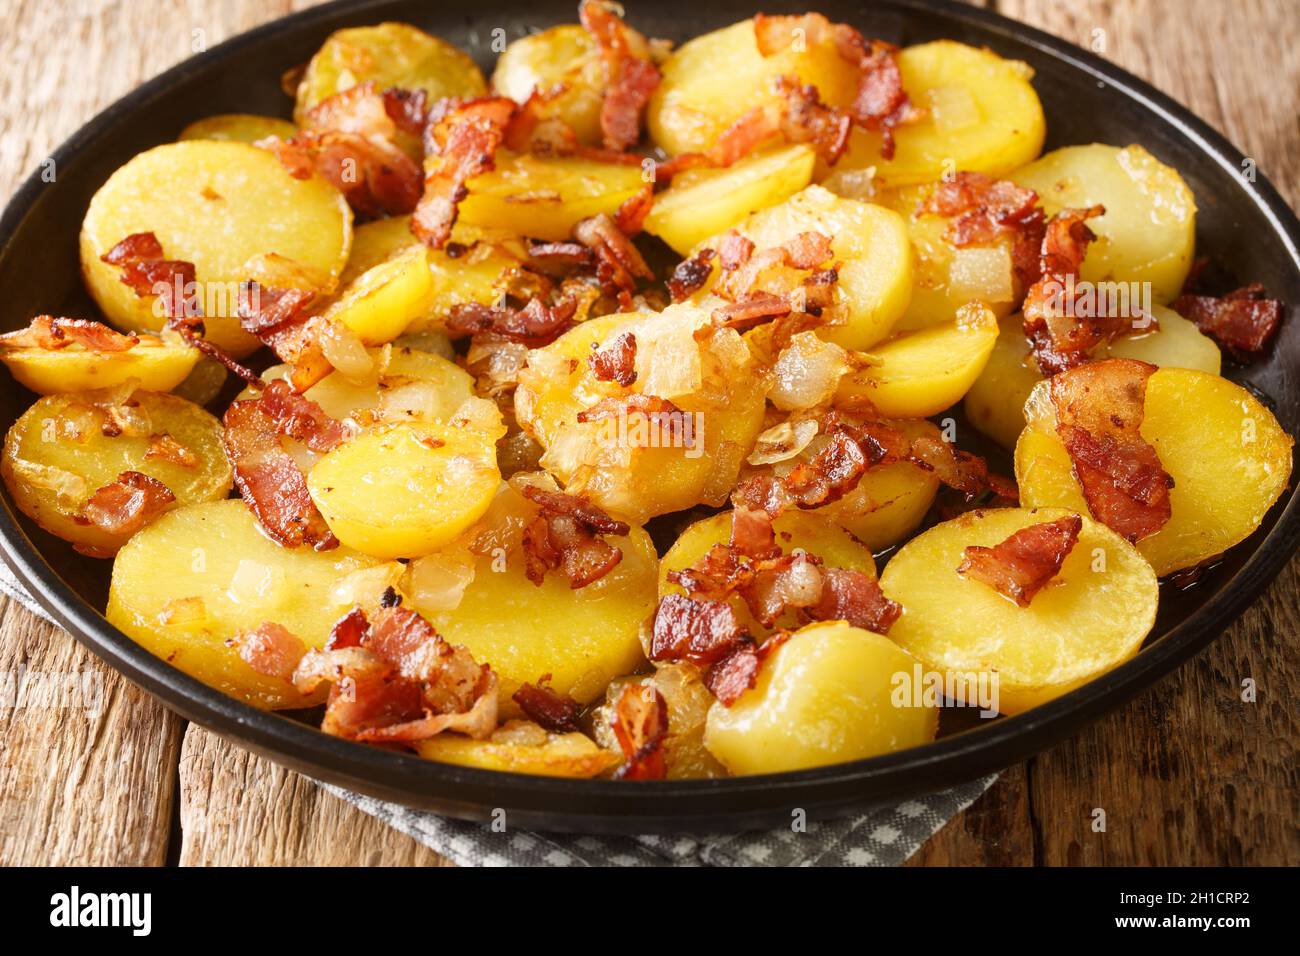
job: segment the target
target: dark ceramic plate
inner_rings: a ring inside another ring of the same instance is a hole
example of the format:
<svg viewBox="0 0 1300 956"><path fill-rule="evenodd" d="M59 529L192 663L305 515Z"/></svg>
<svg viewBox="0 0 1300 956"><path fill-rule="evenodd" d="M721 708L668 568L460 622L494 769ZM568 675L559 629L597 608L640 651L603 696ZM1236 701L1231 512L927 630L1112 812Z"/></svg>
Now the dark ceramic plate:
<svg viewBox="0 0 1300 956"><path fill-rule="evenodd" d="M1300 505L1290 493L1271 512L1261 529L1188 591L1164 593L1158 625L1139 656L1105 676L1024 715L984 723L905 752L806 772L711 781L641 783L548 779L441 765L332 738L291 719L257 711L195 681L135 645L102 618L110 565L84 558L16 516L7 495L0 518L0 547L21 582L80 642L182 715L304 774L387 799L460 817L481 819L503 807L518 826L615 832L736 829L788 823L790 807L830 813L951 785L1023 760L1132 697L1208 644L1258 595L1291 557L1300 539ZM291 105L278 86L282 72L305 61L334 29L391 19L411 22L470 50L489 68L492 29L504 28L510 37L573 18L576 0L542 4L532 0L432 4L421 0L365 0L328 5L280 20L233 39L158 76L91 121L55 152L56 182L35 175L19 190L0 220L0 329L18 328L39 312L94 315L78 280L76 237L88 200L113 170L141 151L172 139L185 124L210 114L240 111L287 116ZM835 0L761 4L766 12L817 10L901 45L948 37L1031 63L1048 119L1048 148L1094 141L1122 145L1137 141L1184 175L1199 201L1198 253L1211 255L1232 278L1261 282L1283 302L1300 305L1300 224L1269 182L1242 178L1244 156L1223 138L1170 99L1098 57L997 15L951 3L879 0L867 6ZM1286 323L1269 357L1228 374L1262 395L1290 434L1300 434L1300 321ZM651 35L683 40L754 14L753 2L650 0L632 6L631 23ZM0 394L0 425L7 429L33 398L12 385Z"/></svg>

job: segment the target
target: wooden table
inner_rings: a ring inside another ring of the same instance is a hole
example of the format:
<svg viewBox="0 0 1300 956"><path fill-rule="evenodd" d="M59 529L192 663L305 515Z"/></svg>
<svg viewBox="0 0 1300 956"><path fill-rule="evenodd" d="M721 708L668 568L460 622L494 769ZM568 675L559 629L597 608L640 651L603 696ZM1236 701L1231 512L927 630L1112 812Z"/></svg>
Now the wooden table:
<svg viewBox="0 0 1300 956"><path fill-rule="evenodd" d="M1297 559L1249 612L1206 652L1133 702L1055 749L1006 771L991 791L943 830L912 860L913 864L1300 864L1300 764L1297 760L1300 684L1300 564ZM438 856L294 774L186 723L109 670L59 630L0 597L0 674L18 671L89 675L102 681L103 707L95 718L73 710L0 710L0 862L7 864L440 864ZM996 0L998 10L1100 52L1187 104L1241 147L1294 203L1300 194L1300 4L1293 0ZM286 0L9 0L0 42L0 196L5 196L80 124L146 79L205 46L311 3ZM1259 687L1256 703L1241 702L1240 683L1249 676ZM1105 811L1105 832L1094 830L1097 809Z"/></svg>

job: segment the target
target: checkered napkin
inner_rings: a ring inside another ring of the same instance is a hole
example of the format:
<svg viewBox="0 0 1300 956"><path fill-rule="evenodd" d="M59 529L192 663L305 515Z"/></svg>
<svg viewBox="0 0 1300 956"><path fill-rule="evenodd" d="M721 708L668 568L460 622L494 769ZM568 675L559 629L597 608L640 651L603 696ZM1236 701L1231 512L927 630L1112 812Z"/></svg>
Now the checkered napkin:
<svg viewBox="0 0 1300 956"><path fill-rule="evenodd" d="M967 807L995 781L996 774L947 790L832 821L807 820L805 832L797 832L793 827L733 834L693 835L656 835L612 837L546 833L511 829L495 833L489 826L444 818L324 784L324 789L413 838L457 864L467 866L889 866L901 864L952 817ZM6 564L0 560L0 590L47 620L49 615L20 587Z"/></svg>

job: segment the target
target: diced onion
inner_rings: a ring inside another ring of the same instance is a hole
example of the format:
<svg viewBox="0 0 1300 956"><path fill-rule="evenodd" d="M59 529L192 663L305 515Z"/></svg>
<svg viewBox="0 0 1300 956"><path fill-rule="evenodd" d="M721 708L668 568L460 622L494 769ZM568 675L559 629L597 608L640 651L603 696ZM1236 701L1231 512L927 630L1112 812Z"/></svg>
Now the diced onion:
<svg viewBox="0 0 1300 956"><path fill-rule="evenodd" d="M841 378L849 370L845 350L836 344L824 341L812 332L802 332L792 338L789 346L780 354L773 368L774 378L769 398L776 407L786 411L807 409L830 402L835 393Z"/></svg>

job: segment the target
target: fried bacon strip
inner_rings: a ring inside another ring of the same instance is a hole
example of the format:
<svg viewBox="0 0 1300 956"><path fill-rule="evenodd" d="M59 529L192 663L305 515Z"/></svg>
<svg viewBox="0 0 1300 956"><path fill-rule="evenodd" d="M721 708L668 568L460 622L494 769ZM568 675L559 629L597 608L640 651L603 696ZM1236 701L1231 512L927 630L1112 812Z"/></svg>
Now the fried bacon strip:
<svg viewBox="0 0 1300 956"><path fill-rule="evenodd" d="M425 130L425 148L427 156L436 157L424 179L423 191L411 220L411 233L431 248L442 248L449 240L458 215L458 206L468 193L467 184L472 178L494 169L496 151L505 139L508 129L518 110L518 105L506 97L486 97L460 102L445 100L436 108Z"/></svg>
<svg viewBox="0 0 1300 956"><path fill-rule="evenodd" d="M560 569L569 580L572 589L580 589L608 574L622 559L622 552L602 539L601 535L626 536L631 526L613 518L583 498L529 485L522 488L522 495L539 506L538 514L524 530L523 538L526 577L537 586L541 585L548 570Z"/></svg>
<svg viewBox="0 0 1300 956"><path fill-rule="evenodd" d="M1170 306L1178 313L1194 322L1198 328L1235 354L1244 357L1262 353L1278 329L1282 316L1282 305L1280 301L1268 298L1262 285L1251 284L1219 297L1190 294L1180 295Z"/></svg>
<svg viewBox="0 0 1300 956"><path fill-rule="evenodd" d="M667 287L673 303L677 303L685 300L704 286L712 272L712 264L717 255L714 249L704 248L691 257L679 263L674 269L672 274L667 280Z"/></svg>
<svg viewBox="0 0 1300 956"><path fill-rule="evenodd" d="M550 343L574 326L573 318L578 304L576 299L567 297L547 306L540 297L533 297L521 310L506 306L489 306L477 303L462 303L452 307L447 318L447 330L454 335L476 335L488 333L535 349Z"/></svg>
<svg viewBox="0 0 1300 956"><path fill-rule="evenodd" d="M1005 234L1013 236L1012 259L1016 275L1026 290L1040 277L1039 257L1047 223L1035 192L1005 180L997 180L982 173L960 172L941 181L921 206L921 210L951 219L943 237L952 245L959 248L992 243Z"/></svg>
<svg viewBox="0 0 1300 956"><path fill-rule="evenodd" d="M637 349L637 343L634 333L626 332L619 336L604 349L596 351L588 357L588 363L597 379L608 382L612 381L624 387L629 387L636 381L637 375L635 364Z"/></svg>
<svg viewBox="0 0 1300 956"><path fill-rule="evenodd" d="M225 413L223 442L241 495L266 533L286 548L308 544L321 551L337 547L338 541L329 530L311 498L302 471L281 444L281 436L293 437L316 451L326 452L345 437L344 425L331 419L312 401L294 393L285 381L269 382L258 398L233 402Z"/></svg>
<svg viewBox="0 0 1300 956"><path fill-rule="evenodd" d="M706 667L717 662L743 644L753 641L741 626L731 606L723 600L699 600L679 594L669 594L661 600L655 614L648 657L653 661L686 661Z"/></svg>
<svg viewBox="0 0 1300 956"><path fill-rule="evenodd" d="M356 643L321 651L308 651L297 667L292 680L302 694L311 694L323 683L331 684L322 731L360 741L411 744L450 730L482 739L491 734L497 723L497 677L487 665L479 665L465 648L448 644L426 620L404 606L382 607L369 624L353 610L348 616L350 634L364 626Z"/></svg>
<svg viewBox="0 0 1300 956"><path fill-rule="evenodd" d="M1160 530L1171 517L1169 492L1174 480L1165 472L1155 449L1140 435L1147 380L1156 369L1147 363L1128 359L1108 359L1083 365L1051 378L1050 397L1056 412L1056 430L1072 460L1073 468L1091 515L1133 543Z"/></svg>
<svg viewBox="0 0 1300 956"><path fill-rule="evenodd" d="M820 268L831 260L833 253L831 239L818 232L803 232L783 245L756 251L753 242L733 230L722 239L719 251L720 276L713 291L730 302L713 310L712 320L718 326L742 330L798 312L817 316L833 303L834 289L838 276L835 270ZM761 289L762 277L769 270L783 267L800 270L812 270L810 275L795 291L779 294ZM707 259L699 267L707 269Z"/></svg>
<svg viewBox="0 0 1300 956"><path fill-rule="evenodd" d="M95 321L54 316L43 314L34 317L26 328L0 335L0 349L40 349L50 351L60 350L72 345L78 345L90 351L113 353L127 351L140 343L138 335L121 333L101 323Z"/></svg>
<svg viewBox="0 0 1300 956"><path fill-rule="evenodd" d="M160 297L165 314L169 316L195 316L201 313L186 290L193 288L196 279L195 265L191 262L166 259L159 241L153 231L128 235L100 258L102 262L121 268L120 281L133 289L137 296L156 295Z"/></svg>
<svg viewBox="0 0 1300 956"><path fill-rule="evenodd" d="M577 223L573 230L573 237L594 254L596 261L596 277L602 287L611 290L618 298L623 309L630 307L632 293L636 291L637 279L654 280L654 275L637 248L609 214L600 214Z"/></svg>
<svg viewBox="0 0 1300 956"><path fill-rule="evenodd" d="M250 281L243 284L238 306L241 327L264 343L280 358L294 367L290 379L296 391L304 391L334 369L325 354L323 340L327 333L325 317L308 315L318 298L317 292L298 288L274 288Z"/></svg>
<svg viewBox="0 0 1300 956"><path fill-rule="evenodd" d="M791 143L808 143L829 165L836 163L847 147L853 121L849 113L826 106L821 100L816 87L810 84L800 84L795 77L781 75L772 80L773 101L751 108L725 129L707 153L680 156L659 168L663 176L669 177L684 168L701 165L727 167L748 155L764 142L778 136Z"/></svg>
<svg viewBox="0 0 1300 956"><path fill-rule="evenodd" d="M578 722L583 706L571 697L559 694L541 682L536 685L525 682L512 696L512 700L523 710L527 717L547 730L558 733L567 733L578 730Z"/></svg>
<svg viewBox="0 0 1300 956"><path fill-rule="evenodd" d="M964 549L962 561L957 569L958 573L985 584L1022 607L1028 607L1035 595L1059 574L1064 561L1077 542L1083 520L1075 514L1055 520L1032 525L1014 533L993 547L969 546Z"/></svg>
<svg viewBox="0 0 1300 956"><path fill-rule="evenodd" d="M300 638L279 624L272 622L264 622L254 629L239 631L226 643L236 648L240 658L255 671L263 675L291 681L308 648Z"/></svg>
<svg viewBox="0 0 1300 956"><path fill-rule="evenodd" d="M616 779L640 780L663 779L666 775L664 744L668 731L668 707L662 695L653 687L636 684L630 684L624 688L613 709L612 729L624 757L624 762L614 773Z"/></svg>
<svg viewBox="0 0 1300 956"><path fill-rule="evenodd" d="M91 525L110 534L122 536L131 536L176 501L175 496L163 482L137 471L124 471L112 482L96 490L86 502L81 511L73 520L80 524Z"/></svg>
<svg viewBox="0 0 1300 956"><path fill-rule="evenodd" d="M595 42L604 66L605 89L600 118L604 147L613 151L624 151L634 147L640 138L641 117L649 98L661 81L660 73L652 62L633 55L629 46L626 28L622 22L620 8L603 0L582 0L579 7L579 21Z"/></svg>
<svg viewBox="0 0 1300 956"><path fill-rule="evenodd" d="M373 81L362 82L327 98L309 110L302 130L287 141L272 136L254 144L273 153L295 178L307 179L314 171L340 190L359 216L369 218L410 213L414 210L422 192L423 174L418 164L394 143L399 127L394 118L396 112L407 131L419 116L407 108L419 108L421 99L398 91L378 92Z"/></svg>
<svg viewBox="0 0 1300 956"><path fill-rule="evenodd" d="M1082 316L1065 297L1066 289L1076 280L1088 246L1097 237L1085 223L1089 219L1104 214L1105 208L1099 205L1083 209L1063 209L1047 222L1039 259L1039 276L1026 294L1023 305L1024 329L1039 368L1047 377L1089 361L1089 349L1133 329L1136 315ZM1146 321L1143 327L1150 327L1149 316Z"/></svg>

